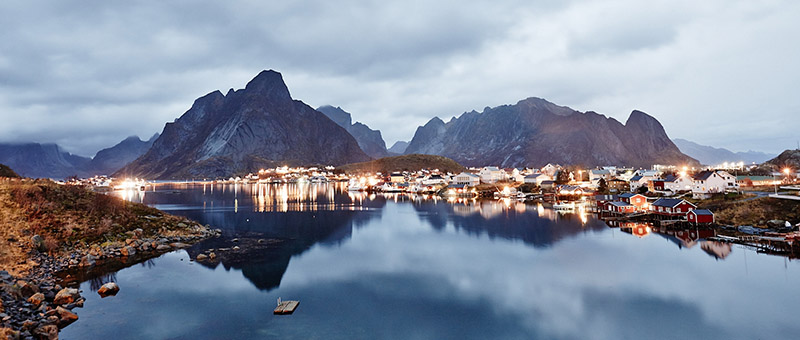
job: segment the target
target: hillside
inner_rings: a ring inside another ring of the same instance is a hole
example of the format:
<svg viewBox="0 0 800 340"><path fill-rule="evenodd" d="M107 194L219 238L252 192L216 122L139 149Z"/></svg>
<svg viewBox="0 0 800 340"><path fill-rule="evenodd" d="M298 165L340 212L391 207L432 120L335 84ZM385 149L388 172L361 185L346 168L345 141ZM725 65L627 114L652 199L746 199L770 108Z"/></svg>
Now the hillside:
<svg viewBox="0 0 800 340"><path fill-rule="evenodd" d="M634 110L624 125L616 120L594 112L580 112L537 98L528 98L515 104L483 109L481 113L474 111L465 113L447 122L435 117L425 125L418 128L405 153L419 153L445 156L467 166L497 165L503 167L540 167L549 163L590 166L615 165L642 167L649 167L654 164L697 165L697 161L681 153L669 138L660 123L653 117L643 112Z"/></svg>
<svg viewBox="0 0 800 340"><path fill-rule="evenodd" d="M13 178L19 178L20 176L9 167L7 165L1 164L0 165L0 177Z"/></svg>
<svg viewBox="0 0 800 340"><path fill-rule="evenodd" d="M386 173L396 171L414 171L424 169L438 169L443 172L460 173L466 169L454 160L441 156L417 154L406 155L387 157L371 161L345 165L337 168L347 173L372 172L379 172Z"/></svg>
<svg viewBox="0 0 800 340"><path fill-rule="evenodd" d="M765 162L759 167L769 169L773 171L782 171L782 169L787 168L791 169L796 172L796 171L800 170L800 149L796 149L794 150L786 150L776 157Z"/></svg>
<svg viewBox="0 0 800 340"><path fill-rule="evenodd" d="M55 256L62 256L78 248L88 248L95 244L121 241L129 237L124 233L138 228L142 229L142 236L157 234L162 235L174 234L177 227L185 219L167 214L142 204L129 202L113 196L95 193L80 186L60 185L48 180L5 179L0 181L0 267L12 273L20 274L29 270L36 264L27 260L32 249L37 249ZM38 247L32 239L33 235L39 235L42 239Z"/></svg>

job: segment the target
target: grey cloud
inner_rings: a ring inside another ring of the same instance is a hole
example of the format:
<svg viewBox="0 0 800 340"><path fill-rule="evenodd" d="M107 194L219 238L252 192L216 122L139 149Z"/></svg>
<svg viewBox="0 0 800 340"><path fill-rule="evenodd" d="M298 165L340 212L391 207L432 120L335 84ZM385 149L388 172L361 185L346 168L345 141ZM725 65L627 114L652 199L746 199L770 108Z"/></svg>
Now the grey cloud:
<svg viewBox="0 0 800 340"><path fill-rule="evenodd" d="M670 1L641 3L627 0L605 2L573 1L464 3L455 1L387 3L383 1L332 2L318 0L299 2L105 2L0 2L0 119L0 141L58 142L71 151L89 155L131 134L150 135L184 112L195 98L217 89L240 88L262 68L282 71L293 96L314 106L329 104L346 107L356 119L383 131L387 142L410 139L415 129L433 116L445 117L537 96L581 110L593 110L624 120L634 107L656 115L671 135L727 148L781 151L793 132L787 127L799 125L792 88L800 74L795 61L800 57L800 48L796 47L798 5L787 1L770 4ZM715 125L723 116L740 123L756 110L767 130L752 132L759 145L744 145L731 136L739 127L728 125L723 129L702 130L696 126ZM683 124L690 119L698 122L694 125Z"/></svg>

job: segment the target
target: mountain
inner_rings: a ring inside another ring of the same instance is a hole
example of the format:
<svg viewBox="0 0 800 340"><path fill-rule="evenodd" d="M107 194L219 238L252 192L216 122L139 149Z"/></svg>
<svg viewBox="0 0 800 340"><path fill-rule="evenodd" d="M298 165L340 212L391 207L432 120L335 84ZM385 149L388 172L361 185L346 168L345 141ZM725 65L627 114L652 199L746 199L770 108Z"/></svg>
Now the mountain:
<svg viewBox="0 0 800 340"><path fill-rule="evenodd" d="M392 147L388 149L388 152L393 154L397 154L399 155L404 154L409 144L408 142L404 141L397 141Z"/></svg>
<svg viewBox="0 0 800 340"><path fill-rule="evenodd" d="M465 170L464 167L453 160L445 157L433 155L414 154L388 157L365 162L350 164L339 167L339 169L348 173L369 172L381 172L385 174L395 171L415 171L423 169L438 169L443 172L459 173Z"/></svg>
<svg viewBox="0 0 800 340"><path fill-rule="evenodd" d="M143 141L137 136L131 136L112 147L101 150L94 156L90 163L91 172L98 174L103 174L108 175L113 173L136 159L148 151L160 134L157 133L147 141Z"/></svg>
<svg viewBox="0 0 800 340"><path fill-rule="evenodd" d="M702 145L683 139L674 139L673 141L678 148L685 154L700 161L702 164L711 165L715 165L722 164L726 162L743 162L747 164L754 163L761 163L774 157L776 155L753 151L741 152L735 152L722 148L716 148L709 146Z"/></svg>
<svg viewBox="0 0 800 340"><path fill-rule="evenodd" d="M793 150L786 150L776 157L767 161L759 166L762 168L766 168L770 169L774 171L782 171L787 168L794 173L800 171L800 149Z"/></svg>
<svg viewBox="0 0 800 340"><path fill-rule="evenodd" d="M92 159L71 154L61 149L58 145L54 144L24 143L26 144L0 144L0 163L5 164L15 170L20 176L35 178L48 178L61 179L75 175L81 177L87 177L91 174L89 166Z"/></svg>
<svg viewBox="0 0 800 340"><path fill-rule="evenodd" d="M351 114L338 107L334 107L329 105L318 107L317 109L340 126L346 129L356 140L360 148L369 156L375 158L385 157L389 155L380 131L371 129L366 125L359 122L352 123L352 119Z"/></svg>
<svg viewBox="0 0 800 340"><path fill-rule="evenodd" d="M624 125L616 120L591 111L583 113L566 107L556 105L540 98L528 98L515 104L483 109L481 113L474 111L464 113L446 123L436 116L423 126L418 128L405 153L420 153L446 156L466 166L497 165L503 167L541 167L548 163L553 163L589 166L614 165L649 167L655 164L697 164L697 161L681 153L669 138L660 123L654 118L641 111L633 111Z"/></svg>
<svg viewBox="0 0 800 340"><path fill-rule="evenodd" d="M133 176L151 179L228 177L235 174L255 171L260 168L281 165L302 165L321 164L338 165L362 161L371 159L359 147L355 139L344 129L319 112L300 101L292 99L280 73L270 70L261 72L242 89L229 91L224 95L219 91L212 92L196 100L190 109L174 122L168 123L147 153L117 172L117 176Z"/></svg>

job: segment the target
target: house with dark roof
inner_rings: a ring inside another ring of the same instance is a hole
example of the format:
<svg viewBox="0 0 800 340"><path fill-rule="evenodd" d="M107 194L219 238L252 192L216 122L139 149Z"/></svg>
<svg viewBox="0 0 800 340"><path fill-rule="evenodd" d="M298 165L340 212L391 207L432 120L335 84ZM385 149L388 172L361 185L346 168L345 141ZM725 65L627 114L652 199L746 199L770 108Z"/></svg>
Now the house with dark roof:
<svg viewBox="0 0 800 340"><path fill-rule="evenodd" d="M627 213L632 213L636 211L636 207L628 203L620 201L609 201L611 202L606 202L604 206L604 210L611 212L629 214Z"/></svg>
<svg viewBox="0 0 800 340"><path fill-rule="evenodd" d="M688 212L697 209L695 205L685 200L681 199L664 198L660 198L652 203L650 210L655 214L665 216L676 217L678 216L685 217Z"/></svg>
<svg viewBox="0 0 800 340"><path fill-rule="evenodd" d="M697 173L693 178L693 182L692 190L693 198L700 199L709 198L712 194L729 192L732 191L739 191L739 186L736 180L736 177L725 171L719 170L708 170Z"/></svg>

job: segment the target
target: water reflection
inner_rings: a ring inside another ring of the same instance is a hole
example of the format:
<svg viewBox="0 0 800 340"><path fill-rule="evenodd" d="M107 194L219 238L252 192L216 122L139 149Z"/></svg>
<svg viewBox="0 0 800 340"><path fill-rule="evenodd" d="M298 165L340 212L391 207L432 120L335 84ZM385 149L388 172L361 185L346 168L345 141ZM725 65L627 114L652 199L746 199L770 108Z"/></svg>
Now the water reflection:
<svg viewBox="0 0 800 340"><path fill-rule="evenodd" d="M102 300L90 293L79 322L65 329L64 338L266 338L385 339L408 338L443 339L490 338L519 339L760 338L792 338L800 329L788 309L800 302L800 293L795 293L800 276L797 264L743 250L730 257L730 248L707 241L703 232L658 230L646 224L611 228L587 215L584 220L578 213L558 214L545 205L506 201L446 200L404 195L374 195L323 190L314 198L291 198L292 191L271 187L262 211L250 189L215 186L215 188L148 192L146 199L225 230L224 235L184 252L166 254L151 268L136 266L115 274L123 290L115 298ZM189 258L206 249L230 248L240 244L242 251L209 263L188 262ZM270 314L277 297L301 299L300 309L289 318ZM713 255L726 261L712 261L706 254ZM301 203L310 210L296 211Z"/></svg>

